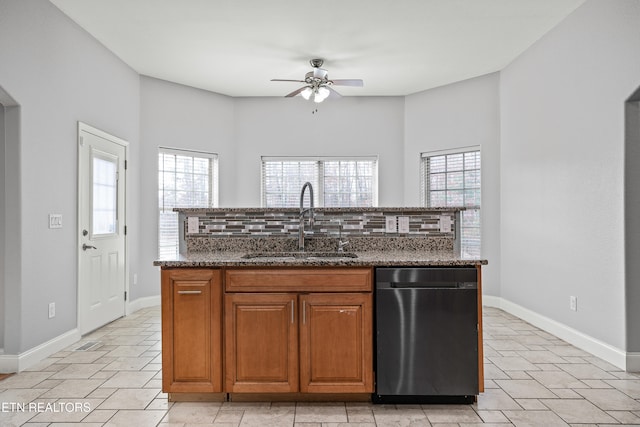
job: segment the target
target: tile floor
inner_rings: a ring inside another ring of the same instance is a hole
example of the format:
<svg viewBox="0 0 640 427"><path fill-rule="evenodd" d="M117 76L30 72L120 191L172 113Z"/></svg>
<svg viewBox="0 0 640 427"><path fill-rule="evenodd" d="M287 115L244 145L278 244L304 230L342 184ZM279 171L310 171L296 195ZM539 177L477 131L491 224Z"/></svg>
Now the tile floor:
<svg viewBox="0 0 640 427"><path fill-rule="evenodd" d="M309 427L350 426L493 426L640 425L640 374L626 373L500 310L486 307L484 315L485 347L485 391L473 405L374 405L366 403L169 403L161 390L160 321L159 307L139 311L100 329L64 351L55 354L28 370L0 381L0 426L72 426L79 423L85 426L185 427L206 426L286 426ZM89 341L99 341L97 345L85 351L73 351Z"/></svg>

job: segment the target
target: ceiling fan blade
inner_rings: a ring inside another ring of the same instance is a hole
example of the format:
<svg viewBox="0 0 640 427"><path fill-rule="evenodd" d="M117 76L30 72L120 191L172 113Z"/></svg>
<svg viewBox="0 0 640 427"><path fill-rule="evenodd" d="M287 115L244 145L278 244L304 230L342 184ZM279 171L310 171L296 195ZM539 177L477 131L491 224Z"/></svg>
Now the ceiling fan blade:
<svg viewBox="0 0 640 427"><path fill-rule="evenodd" d="M337 97L341 97L342 95L335 90L329 86L325 86L330 92L330 96L334 98Z"/></svg>
<svg viewBox="0 0 640 427"><path fill-rule="evenodd" d="M344 86L363 87L363 80L359 79L334 79L336 80L331 80L333 85L342 86Z"/></svg>
<svg viewBox="0 0 640 427"><path fill-rule="evenodd" d="M291 82L295 82L304 83L306 82L303 80L298 80L280 79L271 79L271 81Z"/></svg>
<svg viewBox="0 0 640 427"><path fill-rule="evenodd" d="M293 97L297 95L302 92L302 91L308 87L309 86L304 86L284 96L287 97Z"/></svg>

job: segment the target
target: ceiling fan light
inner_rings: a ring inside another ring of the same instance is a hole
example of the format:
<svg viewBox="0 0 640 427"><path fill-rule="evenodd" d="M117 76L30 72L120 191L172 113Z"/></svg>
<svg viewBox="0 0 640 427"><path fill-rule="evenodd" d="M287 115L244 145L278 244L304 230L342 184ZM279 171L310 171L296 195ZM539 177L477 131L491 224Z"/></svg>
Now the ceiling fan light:
<svg viewBox="0 0 640 427"><path fill-rule="evenodd" d="M309 100L313 92L311 88L309 87L307 87L300 93L302 97L306 100Z"/></svg>
<svg viewBox="0 0 640 427"><path fill-rule="evenodd" d="M330 92L326 87L319 87L315 93L314 100L314 102L319 103L326 99L329 96Z"/></svg>

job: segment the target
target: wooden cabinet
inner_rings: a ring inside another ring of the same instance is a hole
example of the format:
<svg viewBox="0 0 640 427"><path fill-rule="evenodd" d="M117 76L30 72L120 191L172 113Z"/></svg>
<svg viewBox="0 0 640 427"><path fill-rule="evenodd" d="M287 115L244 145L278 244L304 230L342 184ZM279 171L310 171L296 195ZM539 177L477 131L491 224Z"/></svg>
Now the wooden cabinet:
<svg viewBox="0 0 640 427"><path fill-rule="evenodd" d="M300 392L345 393L360 393L373 391L372 354L373 350L372 335L372 293L367 293L329 294L318 294L300 295L300 302L302 306L300 333Z"/></svg>
<svg viewBox="0 0 640 427"><path fill-rule="evenodd" d="M298 388L298 324L295 317L296 294L266 294L229 294L225 295L226 355L226 372L225 391L230 392L295 392Z"/></svg>
<svg viewBox="0 0 640 427"><path fill-rule="evenodd" d="M162 392L222 392L222 383L221 325L222 319L222 286L220 270L210 269L162 269L162 363L163 371Z"/></svg>
<svg viewBox="0 0 640 427"><path fill-rule="evenodd" d="M373 391L372 284L371 269L365 268L317 269L228 269L225 275L225 326L226 370L225 391L232 392L268 393L277 392L328 393L368 393ZM358 292L337 292L340 288Z"/></svg>

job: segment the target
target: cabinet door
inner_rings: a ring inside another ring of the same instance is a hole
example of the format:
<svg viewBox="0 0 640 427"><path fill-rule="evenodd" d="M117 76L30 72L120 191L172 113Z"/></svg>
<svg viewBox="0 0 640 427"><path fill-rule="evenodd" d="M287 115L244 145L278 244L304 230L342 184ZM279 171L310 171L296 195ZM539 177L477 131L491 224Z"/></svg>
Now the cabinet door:
<svg viewBox="0 0 640 427"><path fill-rule="evenodd" d="M198 270L184 269L162 271L162 348L163 370L163 392L222 392L222 355L221 350L222 292L221 275L219 270L207 269Z"/></svg>
<svg viewBox="0 0 640 427"><path fill-rule="evenodd" d="M300 392L361 393L373 392L372 293L348 294L312 294L300 296L301 311L300 330Z"/></svg>
<svg viewBox="0 0 640 427"><path fill-rule="evenodd" d="M276 392L298 392L298 331L295 311L297 298L297 294L240 294L226 293L225 298L225 314L226 392L251 392L255 393Z"/></svg>

